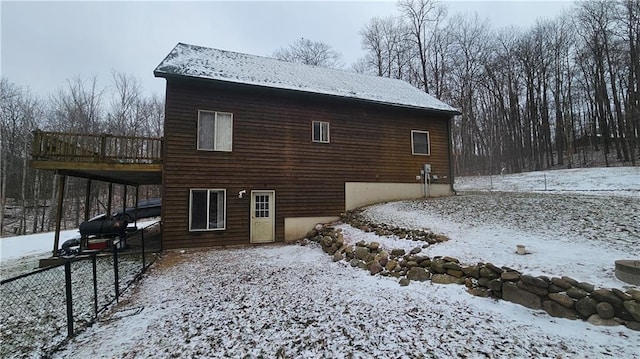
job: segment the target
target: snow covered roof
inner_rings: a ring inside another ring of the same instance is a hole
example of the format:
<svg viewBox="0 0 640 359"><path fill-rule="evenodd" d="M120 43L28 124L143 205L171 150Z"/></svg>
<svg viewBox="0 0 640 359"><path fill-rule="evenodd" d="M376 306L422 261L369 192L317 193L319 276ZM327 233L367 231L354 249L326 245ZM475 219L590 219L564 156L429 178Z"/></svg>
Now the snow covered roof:
<svg viewBox="0 0 640 359"><path fill-rule="evenodd" d="M180 76L290 90L356 99L395 106L445 112L453 115L460 112L456 109L402 80L360 74L352 72L288 62L270 58L186 44L179 42L154 71L155 77L165 77Z"/></svg>

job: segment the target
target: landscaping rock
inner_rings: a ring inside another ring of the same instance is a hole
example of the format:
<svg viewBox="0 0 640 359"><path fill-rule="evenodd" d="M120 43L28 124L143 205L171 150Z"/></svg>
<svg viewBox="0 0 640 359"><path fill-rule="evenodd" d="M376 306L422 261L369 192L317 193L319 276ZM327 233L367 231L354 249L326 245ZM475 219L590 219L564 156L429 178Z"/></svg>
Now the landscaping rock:
<svg viewBox="0 0 640 359"><path fill-rule="evenodd" d="M622 300L613 292L606 289L602 288L595 290L589 296L600 302L606 302L612 305L616 311L620 311L622 308Z"/></svg>
<svg viewBox="0 0 640 359"><path fill-rule="evenodd" d="M502 287L502 299L519 304L532 309L541 309L541 301L539 296L537 295L521 289L517 286L510 282L505 282Z"/></svg>
<svg viewBox="0 0 640 359"><path fill-rule="evenodd" d="M500 277L503 281L516 282L520 279L520 273L513 271L506 271L502 272Z"/></svg>
<svg viewBox="0 0 640 359"><path fill-rule="evenodd" d="M398 265L397 261L393 260L389 260L385 266L385 268L389 271L393 271Z"/></svg>
<svg viewBox="0 0 640 359"><path fill-rule="evenodd" d="M624 301L628 301L633 299L634 298L630 295L618 289L614 288L610 290Z"/></svg>
<svg viewBox="0 0 640 359"><path fill-rule="evenodd" d="M373 242L369 243L368 247L370 251L377 251L380 247L380 243L376 242Z"/></svg>
<svg viewBox="0 0 640 359"><path fill-rule="evenodd" d="M410 252L410 254L416 254L421 252L422 250L422 248L420 247L417 247L413 248Z"/></svg>
<svg viewBox="0 0 640 359"><path fill-rule="evenodd" d="M431 282L438 284L461 284L461 279L447 274L434 274L431 278Z"/></svg>
<svg viewBox="0 0 640 359"><path fill-rule="evenodd" d="M491 270L497 273L497 274L501 274L503 271L503 269L494 265L491 263L486 263L485 266Z"/></svg>
<svg viewBox="0 0 640 359"><path fill-rule="evenodd" d="M493 291L502 291L502 281L499 279L492 279L487 285L487 287Z"/></svg>
<svg viewBox="0 0 640 359"><path fill-rule="evenodd" d="M614 320L601 318L598 314L592 314L587 320L587 322L593 325L602 326L616 326L620 324Z"/></svg>
<svg viewBox="0 0 640 359"><path fill-rule="evenodd" d="M466 291L469 293L475 296L482 297L489 297L490 293L490 291L486 289L482 288L470 288Z"/></svg>
<svg viewBox="0 0 640 359"><path fill-rule="evenodd" d="M584 282L580 282L582 283L579 283L575 286L577 287L584 290L589 293L593 292L595 288L593 284L588 283Z"/></svg>
<svg viewBox="0 0 640 359"><path fill-rule="evenodd" d="M353 267L358 267L360 262L363 262L360 260L355 258L350 261L350 265Z"/></svg>
<svg viewBox="0 0 640 359"><path fill-rule="evenodd" d="M573 286L572 285L569 281L560 278L554 277L555 278L551 278L551 283L555 285L566 290L567 289L568 289Z"/></svg>
<svg viewBox="0 0 640 359"><path fill-rule="evenodd" d="M520 278L523 283L528 285L546 289L549 285L549 283L543 279L539 277L536 277L528 275L521 275L521 278Z"/></svg>
<svg viewBox="0 0 640 359"><path fill-rule="evenodd" d="M622 303L624 304L623 305L626 310L635 320L640 322L640 303L639 303L635 301L626 301Z"/></svg>
<svg viewBox="0 0 640 359"><path fill-rule="evenodd" d="M457 278L462 278L464 275L465 274L461 271L453 270L447 270L446 274L453 276Z"/></svg>
<svg viewBox="0 0 640 359"><path fill-rule="evenodd" d="M370 253L368 248L361 246L357 246L355 249L354 254L355 258L361 260L366 260L368 257Z"/></svg>
<svg viewBox="0 0 640 359"><path fill-rule="evenodd" d="M448 270L461 271L461 267L458 263L454 262L445 262L443 265L444 268Z"/></svg>
<svg viewBox="0 0 640 359"><path fill-rule="evenodd" d="M334 262L336 262L340 261L344 259L343 253L341 252L336 252L333 256L332 258Z"/></svg>
<svg viewBox="0 0 640 359"><path fill-rule="evenodd" d="M627 292L628 294L632 296L632 298L638 302L640 302L640 290L636 289L629 289Z"/></svg>
<svg viewBox="0 0 640 359"><path fill-rule="evenodd" d="M457 263L459 264L459 260L456 258L448 256L444 256L442 259L446 262L450 262Z"/></svg>
<svg viewBox="0 0 640 359"><path fill-rule="evenodd" d="M479 272L479 267L476 265L472 265L470 266L462 266L462 270L465 275L478 279L480 277Z"/></svg>
<svg viewBox="0 0 640 359"><path fill-rule="evenodd" d="M498 273L497 273L490 269L485 266L479 269L479 273L480 277L484 277L492 279L498 278L499 277Z"/></svg>
<svg viewBox="0 0 640 359"><path fill-rule="evenodd" d="M610 319L614 317L615 313L614 309L612 305L606 302L601 302L596 305L596 310L598 315L603 319Z"/></svg>
<svg viewBox="0 0 640 359"><path fill-rule="evenodd" d="M391 254L393 256L403 256L405 254L405 250L403 249L392 249Z"/></svg>
<svg viewBox="0 0 640 359"><path fill-rule="evenodd" d="M442 274L446 273L446 269L444 267L445 261L441 258L437 258L433 260L432 259L430 269L431 267L432 272Z"/></svg>
<svg viewBox="0 0 640 359"><path fill-rule="evenodd" d="M384 268L379 262L375 261L373 261L370 265L369 263L368 269L371 275L374 275L379 273L383 271L384 269Z"/></svg>
<svg viewBox="0 0 640 359"><path fill-rule="evenodd" d="M574 301L572 298L565 294L555 293L551 293L547 296L553 301L556 302L566 308L572 309L574 306Z"/></svg>
<svg viewBox="0 0 640 359"><path fill-rule="evenodd" d="M478 279L478 285L482 287L488 287L488 284L492 279L486 277L482 277Z"/></svg>
<svg viewBox="0 0 640 359"><path fill-rule="evenodd" d="M543 308L546 312L552 316L574 320L578 318L577 313L572 310L565 307L559 303L555 301L551 300L543 301Z"/></svg>
<svg viewBox="0 0 640 359"><path fill-rule="evenodd" d="M405 277L404 277L402 278L401 278L399 282L400 286L408 286L410 283L410 279L409 279Z"/></svg>
<svg viewBox="0 0 640 359"><path fill-rule="evenodd" d="M548 294L548 293L547 289L532 285L527 284L523 281L522 280L518 282L517 283L517 287L521 289L540 296L544 296Z"/></svg>
<svg viewBox="0 0 640 359"><path fill-rule="evenodd" d="M430 275L428 271L427 272L424 268L418 267L411 267L407 273L407 278L411 280L420 281L424 281L429 280Z"/></svg>
<svg viewBox="0 0 640 359"><path fill-rule="evenodd" d="M580 299L585 297L588 296L588 292L584 291L584 290L577 287L571 286L566 290L566 294L571 297L576 299Z"/></svg>
<svg viewBox="0 0 640 359"><path fill-rule="evenodd" d="M352 259L354 256L354 252L355 250L353 246L350 245L345 248L344 252L347 258L348 258Z"/></svg>
<svg viewBox="0 0 640 359"><path fill-rule="evenodd" d="M635 331L640 331L640 322L636 321L629 321L624 325L628 328Z"/></svg>
<svg viewBox="0 0 640 359"><path fill-rule="evenodd" d="M578 286L579 282L572 278L567 276L562 276L561 279L567 282L572 286Z"/></svg>
<svg viewBox="0 0 640 359"><path fill-rule="evenodd" d="M575 304L576 311L585 318L589 317L597 312L596 307L598 303L595 299L589 297L585 297L578 300Z"/></svg>
<svg viewBox="0 0 640 359"><path fill-rule="evenodd" d="M565 290L551 283L547 289L549 293L559 293L564 291Z"/></svg>

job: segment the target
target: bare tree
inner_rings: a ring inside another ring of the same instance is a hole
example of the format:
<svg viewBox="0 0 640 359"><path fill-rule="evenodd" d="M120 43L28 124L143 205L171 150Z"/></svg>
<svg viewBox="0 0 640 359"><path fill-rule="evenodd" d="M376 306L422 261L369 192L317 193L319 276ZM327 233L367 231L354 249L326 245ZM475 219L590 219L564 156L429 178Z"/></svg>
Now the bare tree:
<svg viewBox="0 0 640 359"><path fill-rule="evenodd" d="M67 81L67 86L59 90L50 100L50 115L48 119L47 127L52 130L82 133L98 133L102 130L103 124L103 108L102 99L104 90L97 88L97 79L94 77L87 82L78 77Z"/></svg>
<svg viewBox="0 0 640 359"><path fill-rule="evenodd" d="M323 42L300 38L287 47L276 50L273 55L277 59L290 62L294 62L317 66L335 68L342 68L344 65L341 54L332 49L331 46Z"/></svg>
<svg viewBox="0 0 640 359"><path fill-rule="evenodd" d="M21 208L17 226L13 227L16 234L24 234L27 230L29 212L28 208L35 210L36 206L31 206L34 201L34 194L37 190L34 185L34 171L30 169L28 163L32 140L31 133L36 129L38 120L42 118L42 109L41 102L28 91L10 83L6 79L2 79L0 86L1 131L0 140L0 167L2 171L0 187L2 200L2 219L0 219L0 234L4 228L4 214L7 198L15 198L17 207ZM8 188L7 183L14 184Z"/></svg>
<svg viewBox="0 0 640 359"><path fill-rule="evenodd" d="M427 50L429 41L431 36L429 33L430 27L430 23L435 22L442 13L437 11L436 0L400 0L398 6L408 24L411 37L417 51L419 62L419 77L421 82L421 86L425 92L429 92L429 83L427 73L427 67L428 57Z"/></svg>

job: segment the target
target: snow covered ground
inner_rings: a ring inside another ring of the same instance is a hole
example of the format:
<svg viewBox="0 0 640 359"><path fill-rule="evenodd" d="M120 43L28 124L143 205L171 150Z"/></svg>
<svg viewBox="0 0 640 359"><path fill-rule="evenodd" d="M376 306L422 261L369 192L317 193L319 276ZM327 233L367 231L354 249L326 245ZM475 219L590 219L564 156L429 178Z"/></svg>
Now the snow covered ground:
<svg viewBox="0 0 640 359"><path fill-rule="evenodd" d="M455 179L455 188L459 191L486 191L490 190L510 192L537 192L541 191L582 193L608 195L618 195L640 197L640 167L604 167L600 168L583 168L530 172L515 174L488 176L478 176L460 177Z"/></svg>
<svg viewBox="0 0 640 359"><path fill-rule="evenodd" d="M334 262L314 244L306 245L276 245L251 248L195 250L168 252L116 306L54 356L58 358L73 357L137 358L142 357L215 357L440 358L640 358L640 333L621 326L599 327L585 322L554 318L539 310L533 310L508 302L470 296L463 286L413 282L407 287L400 287L396 279L370 275L343 262ZM450 255L468 264L481 261L514 268L528 274L565 275L600 286L624 289L631 286L616 279L613 273L613 260L625 258L640 258L640 175L635 168L622 175L612 168L614 176L625 179L612 181L603 168L579 173L568 172L565 177L547 171L547 181L558 186L555 191L531 193L532 188L511 179L510 192L477 192L489 188L488 178L461 179L459 188L469 190L455 197L388 203L370 207L363 213L373 220L408 228L425 228L447 235L451 240L422 250L429 255ZM378 241L388 248L413 248L419 243L365 233L347 225L341 225L347 241ZM529 255L515 255L515 244L525 244Z"/></svg>
<svg viewBox="0 0 640 359"><path fill-rule="evenodd" d="M617 279L614 274L614 261L620 259L640 259L640 199L628 197L596 196L567 194L472 192L452 197L413 201L393 202L370 207L362 213L375 223L385 223L408 229L426 229L448 236L451 240L422 250L429 256L452 256L464 263L491 262L499 266L506 266L531 275L570 276L577 280L589 282L599 287L622 288L630 285ZM342 225L345 236L354 243L361 239L369 242L375 239L373 234L363 232L347 225ZM386 248L404 248L408 250L415 247L417 243L391 238L378 239ZM524 245L529 255L518 255L515 248L520 244Z"/></svg>
<svg viewBox="0 0 640 359"><path fill-rule="evenodd" d="M169 253L129 297L121 301L122 305L72 341L56 358L83 357L133 358L138 357L176 357L387 358L449 357L488 358L569 358L600 357L639 358L640 333L621 327L596 327L583 322L558 319L514 304L475 297L466 293L463 286L414 283L407 287L400 287L395 279L370 275L366 272L349 267L345 262L334 263L316 245L308 246L278 246L225 250L212 250Z"/></svg>

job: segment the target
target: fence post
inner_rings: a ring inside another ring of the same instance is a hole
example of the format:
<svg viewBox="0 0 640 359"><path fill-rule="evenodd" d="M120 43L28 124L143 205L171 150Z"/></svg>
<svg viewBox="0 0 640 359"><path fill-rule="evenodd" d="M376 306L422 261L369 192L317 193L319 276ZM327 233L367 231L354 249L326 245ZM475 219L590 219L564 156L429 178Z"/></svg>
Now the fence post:
<svg viewBox="0 0 640 359"><path fill-rule="evenodd" d="M118 263L117 246L113 244L113 253L114 273L114 284L115 288L116 302L119 302L119 284L118 267Z"/></svg>
<svg viewBox="0 0 640 359"><path fill-rule="evenodd" d="M96 317L97 317L98 311L98 304L97 283L97 265L96 260L97 254L94 253L92 256L93 275L93 279L94 299L94 312Z"/></svg>
<svg viewBox="0 0 640 359"><path fill-rule="evenodd" d="M145 248L145 241L144 234L145 230L143 227L141 230L141 238L142 256L142 264L143 264L142 268L142 272L144 273L146 269L146 265Z"/></svg>
<svg viewBox="0 0 640 359"><path fill-rule="evenodd" d="M73 324L73 307L72 298L71 275L71 262L67 261L65 264L65 277L66 299L67 319L68 337L72 337L74 333Z"/></svg>

